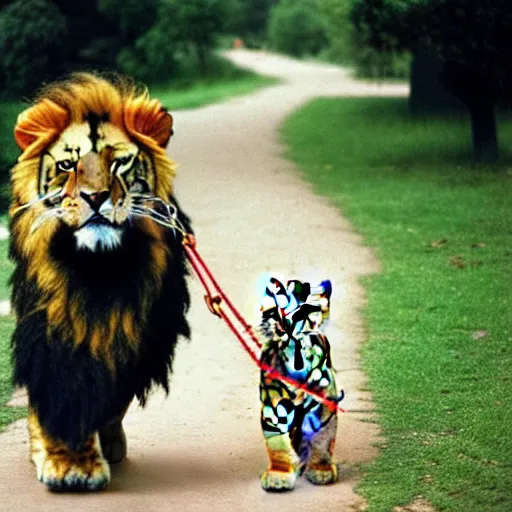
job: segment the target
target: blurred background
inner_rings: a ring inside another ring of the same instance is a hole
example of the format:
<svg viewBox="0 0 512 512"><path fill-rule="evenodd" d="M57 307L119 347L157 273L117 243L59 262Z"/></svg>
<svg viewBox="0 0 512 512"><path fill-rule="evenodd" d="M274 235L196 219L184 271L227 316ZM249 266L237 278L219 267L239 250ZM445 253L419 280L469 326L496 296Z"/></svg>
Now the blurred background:
<svg viewBox="0 0 512 512"><path fill-rule="evenodd" d="M357 77L384 80L410 80L412 87L409 108L415 114L464 110L469 112L473 128L474 156L476 160L495 161L498 157L495 106L506 107L510 104L512 3L508 0L186 0L2 0L0 4L0 93L1 105L0 134L9 133L6 141L2 134L1 168L12 163L14 155L10 131L21 100L28 98L44 83L76 70L115 70L132 76L159 91L186 89L197 85L240 80L245 74L218 57L217 50L240 46L273 50L297 57L320 59L353 67Z"/></svg>

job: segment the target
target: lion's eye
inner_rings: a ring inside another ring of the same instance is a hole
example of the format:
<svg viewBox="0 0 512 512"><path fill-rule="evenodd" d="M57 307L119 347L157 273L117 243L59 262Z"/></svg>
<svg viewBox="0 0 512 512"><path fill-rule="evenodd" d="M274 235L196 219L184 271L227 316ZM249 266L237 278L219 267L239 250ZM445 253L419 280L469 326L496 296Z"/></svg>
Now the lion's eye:
<svg viewBox="0 0 512 512"><path fill-rule="evenodd" d="M56 165L58 171L62 171L67 172L74 169L75 165L76 164L72 161L68 159L65 160L59 161L58 161Z"/></svg>
<svg viewBox="0 0 512 512"><path fill-rule="evenodd" d="M134 157L134 155L129 155L117 158L113 161L109 170L113 173L120 171L121 172L126 172L128 169L125 167L130 163L131 163Z"/></svg>
<svg viewBox="0 0 512 512"><path fill-rule="evenodd" d="M137 179L136 179L130 188L130 193L141 194L147 193L150 191L149 186L145 180Z"/></svg>
<svg viewBox="0 0 512 512"><path fill-rule="evenodd" d="M129 163L132 159L132 157L131 155L127 155L129 156L122 157L117 160L121 165L125 165Z"/></svg>

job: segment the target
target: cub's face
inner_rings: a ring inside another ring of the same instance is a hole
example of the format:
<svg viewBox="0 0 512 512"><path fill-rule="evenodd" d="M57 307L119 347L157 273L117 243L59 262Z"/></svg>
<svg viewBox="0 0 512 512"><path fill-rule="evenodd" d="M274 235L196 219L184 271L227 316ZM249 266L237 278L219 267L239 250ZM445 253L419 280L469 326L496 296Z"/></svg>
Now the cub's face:
<svg viewBox="0 0 512 512"><path fill-rule="evenodd" d="M117 125L94 118L90 118L86 122L71 125L64 130L60 136L41 156L38 181L38 194L49 211L43 215L46 219L56 216L65 224L72 228L77 242L77 247L93 251L108 250L120 245L123 231L132 215L141 210L137 206L144 197L154 196L155 190L155 175L151 158L135 144L128 137Z"/></svg>

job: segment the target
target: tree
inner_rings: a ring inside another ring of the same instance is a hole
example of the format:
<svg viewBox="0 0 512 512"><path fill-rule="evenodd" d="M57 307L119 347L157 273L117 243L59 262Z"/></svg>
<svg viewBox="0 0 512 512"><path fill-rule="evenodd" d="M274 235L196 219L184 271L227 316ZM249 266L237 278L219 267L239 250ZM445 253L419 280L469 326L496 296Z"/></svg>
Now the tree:
<svg viewBox="0 0 512 512"><path fill-rule="evenodd" d="M63 71L63 62L66 56L67 28L67 22L57 6L46 0L19 0L9 4L0 11L0 74L4 89L16 94L25 94L40 86L42 81L53 79Z"/></svg>
<svg viewBox="0 0 512 512"><path fill-rule="evenodd" d="M157 83L166 80L176 72L177 66L177 62L178 44L168 32L166 25L160 18L149 30L136 39L133 44L122 47L117 57L117 65L123 72L145 82L152 83Z"/></svg>
<svg viewBox="0 0 512 512"><path fill-rule="evenodd" d="M290 54L298 57L317 54L325 47L327 43L325 22L318 8L318 0L281 0L271 11L268 26L268 37L271 47L278 51Z"/></svg>
<svg viewBox="0 0 512 512"><path fill-rule="evenodd" d="M222 27L222 9L221 0L189 0L185 2L178 0L156 0L156 10L153 22L142 34L132 35L132 43L125 41L117 60L119 67L125 72L145 81L157 82L172 75L176 70L179 61L185 59L189 54L193 54L197 59L200 73L205 76L208 70L209 56L213 49L216 34L220 32ZM127 19L124 24L128 33L131 26L135 29L142 28L136 23L137 17L135 17L132 24ZM100 0L104 4L118 3L126 0ZM146 24L150 21L147 17Z"/></svg>
<svg viewBox="0 0 512 512"><path fill-rule="evenodd" d="M328 42L328 49L330 58L335 61L342 63L346 63L352 60L354 41L354 31L350 21L350 3L337 0L319 0L318 4L321 13L325 21L325 31Z"/></svg>
<svg viewBox="0 0 512 512"><path fill-rule="evenodd" d="M102 26L108 26L107 30L99 34L95 31L95 38L87 46L87 52L92 60L107 64L139 79L151 81L155 76L162 76L166 70L173 68L168 55L173 54L174 50L165 37L165 31L159 38L152 29L157 22L161 0L147 0L143 2L139 0L97 0L97 12L102 17ZM59 0L65 2L68 0Z"/></svg>
<svg viewBox="0 0 512 512"><path fill-rule="evenodd" d="M397 48L407 48L413 51L428 51L439 57L443 64L441 77L447 88L466 105L471 116L474 153L475 160L489 162L497 159L498 153L495 106L512 82L510 59L512 52L512 3L508 0L352 0L352 19L356 28L367 44L377 49L386 50Z"/></svg>
<svg viewBox="0 0 512 512"><path fill-rule="evenodd" d="M247 45L253 47L258 47L263 44L266 38L267 26L271 8L277 4L279 0L223 0L224 12L224 28L227 33L235 34L243 38Z"/></svg>
<svg viewBox="0 0 512 512"><path fill-rule="evenodd" d="M0 83L7 94L29 94L44 81L53 79L70 70L118 70L142 80L153 83L167 79L175 74L178 62L188 60L194 63L194 70L199 69L204 76L207 72L216 34L222 30L222 17L228 0L131 0L0 0ZM187 59L192 53L197 59L198 65L195 59ZM274 0L251 0L269 2Z"/></svg>
<svg viewBox="0 0 512 512"><path fill-rule="evenodd" d="M352 5L350 0L318 0L320 11L325 21L326 33L328 44L323 53L332 61L353 66L358 76L375 79L398 78L403 79L409 77L410 67L410 51L391 51L381 52L366 44L364 39L354 27L351 21L351 11Z"/></svg>
<svg viewBox="0 0 512 512"><path fill-rule="evenodd" d="M179 43L185 51L194 51L198 59L202 75L206 74L209 56L213 48L216 34L220 33L222 28L222 9L221 0L188 0L184 2L180 0L163 0L158 15L158 25L168 34L170 39Z"/></svg>
<svg viewBox="0 0 512 512"><path fill-rule="evenodd" d="M160 0L146 0L142 2L139 0L98 0L97 5L97 11L106 17L112 23L116 24L119 34L124 44L132 42L150 29L156 21L157 17ZM74 3L67 0L60 0L69 3ZM89 2L89 4L94 4L94 2Z"/></svg>

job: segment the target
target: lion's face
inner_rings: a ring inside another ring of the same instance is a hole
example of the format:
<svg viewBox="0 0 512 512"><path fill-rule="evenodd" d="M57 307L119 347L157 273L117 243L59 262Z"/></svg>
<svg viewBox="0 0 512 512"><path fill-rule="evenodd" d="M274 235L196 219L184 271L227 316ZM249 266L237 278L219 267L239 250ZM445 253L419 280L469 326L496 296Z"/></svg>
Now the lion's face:
<svg viewBox="0 0 512 512"><path fill-rule="evenodd" d="M84 347L110 375L121 378L118 370L131 365L139 355L139 346L144 342L158 351L162 340L163 352L155 356L140 350L152 379L165 385L169 355L173 349L177 332L187 333L183 312L188 300L184 277L185 271L184 255L180 240L169 229L177 223L165 222L171 215L175 166L165 151L172 133L173 118L157 99L150 98L149 93L118 77L110 80L94 75L81 73L46 87L32 105L19 115L13 134L22 152L11 172L10 255L15 264L13 279L13 306L20 328L17 332L30 347L42 346L51 354L66 354L56 347ZM78 376L76 385L86 386L99 375L84 365L86 377ZM130 385L139 386L141 396L149 389L150 383L139 385L142 381L138 373ZM58 376L59 360L50 355L49 371ZM33 351L41 372L46 370L38 349ZM104 380L110 393L114 392L110 378ZM29 349L22 357L33 357ZM72 408L84 403L74 400ZM81 351L80 361L87 360Z"/></svg>
<svg viewBox="0 0 512 512"><path fill-rule="evenodd" d="M83 123L74 124L65 129L57 141L46 150L41 158L38 182L39 197L47 197L45 202L49 210L48 217L52 211L65 224L74 229L78 247L94 251L110 249L120 244L123 230L144 194L154 196L155 176L151 158L135 144L128 137L120 128L109 122L102 122L97 119L91 119Z"/></svg>
<svg viewBox="0 0 512 512"><path fill-rule="evenodd" d="M88 75L80 75L76 81L56 86L36 104L20 115L15 132L16 139L23 152L18 165L13 170L13 206L10 213L24 217L21 224L28 227L22 236L29 242L38 238L48 238L62 227L73 229L77 249L95 252L112 250L123 244L123 231L144 216L159 220L158 202L165 205L172 190L174 166L165 153L164 149L172 133L172 117L165 111L157 100L150 100L146 94L135 95L117 88L105 81Z"/></svg>

